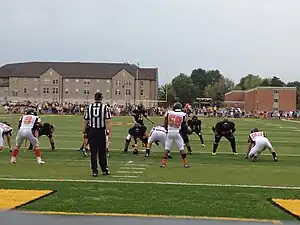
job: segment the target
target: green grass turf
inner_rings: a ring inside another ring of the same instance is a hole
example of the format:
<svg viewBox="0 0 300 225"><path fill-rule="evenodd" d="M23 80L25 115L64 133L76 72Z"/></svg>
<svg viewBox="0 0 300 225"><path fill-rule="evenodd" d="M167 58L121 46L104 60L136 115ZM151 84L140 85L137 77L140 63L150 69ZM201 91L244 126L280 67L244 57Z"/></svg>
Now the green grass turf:
<svg viewBox="0 0 300 225"><path fill-rule="evenodd" d="M191 136L191 142L194 154L188 158L191 167L187 170L182 167L178 152L174 145L173 159L169 160L167 168L163 169L159 167L162 154L162 146L155 146L151 158L144 160L142 153L138 155L121 153L124 143L124 139L132 121L131 117L124 117L114 118L113 139L111 154L108 162L113 176L93 178L90 175L89 160L77 151L81 144L81 116L42 116L43 122L51 122L56 125L55 140L57 151L52 152L46 137L41 137L41 150L46 164L42 166L36 163L34 155L30 152L21 151L16 165L9 165L10 154L6 148L0 155L0 178L38 178L94 180L123 181L141 181L180 182L218 184L235 184L279 186L300 186L299 155L298 151L300 123L277 120L267 120L235 119L237 129L236 133L238 156L232 156L228 141L223 140L218 149L220 154L212 157L211 152L213 140L211 128L219 119L214 118L203 118L203 130L206 147L202 148L196 135ZM280 219L294 219L267 202L267 198L300 198L300 190L291 190L231 187L194 186L145 184L62 182L15 181L1 180L0 188L35 189L55 189L56 193L22 208L28 210L55 211L86 212L102 212L177 215L234 217L245 218ZM257 163L243 159L247 148L247 135L252 127L257 127L266 131L279 156L279 162L275 163L269 153L265 152ZM7 120L16 126L18 117L2 115L0 119ZM158 124L162 123L162 118L157 117L153 119ZM128 165L129 160L133 162Z"/></svg>

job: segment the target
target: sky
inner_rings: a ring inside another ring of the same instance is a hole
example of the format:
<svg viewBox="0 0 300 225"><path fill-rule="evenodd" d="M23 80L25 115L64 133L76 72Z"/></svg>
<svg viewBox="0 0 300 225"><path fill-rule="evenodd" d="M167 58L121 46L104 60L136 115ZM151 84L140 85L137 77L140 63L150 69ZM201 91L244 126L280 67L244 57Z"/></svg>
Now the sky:
<svg viewBox="0 0 300 225"><path fill-rule="evenodd" d="M260 75L264 77L278 76L285 81L300 80L300 0L294 0L84 0L0 0L0 65L11 63L29 61L70 61L93 62L121 62L138 63L142 67L158 67L160 85L169 82L180 73L191 74L192 70L197 68L210 69L218 69L225 76L238 82L241 77L251 73Z"/></svg>

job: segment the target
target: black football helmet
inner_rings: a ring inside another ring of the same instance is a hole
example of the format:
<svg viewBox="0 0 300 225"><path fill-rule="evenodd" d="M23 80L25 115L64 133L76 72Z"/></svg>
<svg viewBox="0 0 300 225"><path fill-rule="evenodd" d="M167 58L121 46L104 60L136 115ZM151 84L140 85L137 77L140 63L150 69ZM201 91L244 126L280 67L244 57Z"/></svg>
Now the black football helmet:
<svg viewBox="0 0 300 225"><path fill-rule="evenodd" d="M195 114L193 117L192 115L192 120L196 120L194 121L198 120L198 118Z"/></svg>
<svg viewBox="0 0 300 225"><path fill-rule="evenodd" d="M250 132L252 133L257 132L259 132L259 129L258 128L254 128L253 129L252 128Z"/></svg>
<svg viewBox="0 0 300 225"><path fill-rule="evenodd" d="M35 109L28 109L25 114L28 115L32 115L37 116L37 113Z"/></svg>
<svg viewBox="0 0 300 225"><path fill-rule="evenodd" d="M178 109L182 110L182 104L180 102L176 102L173 106L173 110L178 110Z"/></svg>

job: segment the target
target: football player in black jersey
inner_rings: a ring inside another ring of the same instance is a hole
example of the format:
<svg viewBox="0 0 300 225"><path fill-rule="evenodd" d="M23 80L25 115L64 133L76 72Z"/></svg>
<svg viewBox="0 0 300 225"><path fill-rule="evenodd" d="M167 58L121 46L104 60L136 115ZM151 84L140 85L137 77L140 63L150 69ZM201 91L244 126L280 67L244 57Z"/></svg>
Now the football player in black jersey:
<svg viewBox="0 0 300 225"><path fill-rule="evenodd" d="M39 137L43 136L44 135L48 137L51 147L52 151L56 150L55 149L55 145L54 141L53 136L55 130L55 126L52 124L48 123L44 123L39 127L38 132ZM29 150L33 150L33 147L31 143L30 142Z"/></svg>
<svg viewBox="0 0 300 225"><path fill-rule="evenodd" d="M136 125L128 130L128 135L130 135L133 149L133 154L138 154L137 143L138 140L141 140L143 144L144 145L146 146L148 142L148 137L149 136L145 135L145 131L144 127L138 126L140 125L134 124Z"/></svg>
<svg viewBox="0 0 300 225"><path fill-rule="evenodd" d="M233 154L235 155L239 154L236 151L236 143L234 134L235 130L235 123L226 119L224 119L224 120L217 123L212 129L215 135L214 138L214 142L212 155L216 155L216 152L220 141L222 137L224 137L230 142Z"/></svg>
<svg viewBox="0 0 300 225"><path fill-rule="evenodd" d="M202 133L201 132L201 125L202 123L200 119L199 119L195 114L192 118L187 121L188 127L191 128L191 131L190 135L191 134L195 132L199 137L203 148L204 147L205 147Z"/></svg>
<svg viewBox="0 0 300 225"><path fill-rule="evenodd" d="M145 118L150 122L153 124L155 123L150 119L148 117L146 114L146 111L144 107L140 104L134 111L133 109L133 115L134 127L132 128L138 127L140 128L140 132L144 132L143 134L144 138L147 138L147 133L146 135L147 128L144 124L144 122L143 118ZM128 147L131 141L131 136L128 130L128 134L125 140L125 144L124 151L126 154L128 151ZM143 143L145 143L144 140Z"/></svg>
<svg viewBox="0 0 300 225"><path fill-rule="evenodd" d="M184 142L185 146L187 149L189 154L192 154L192 151L188 135L191 133L191 128L186 125L188 124L183 124L181 127L180 133Z"/></svg>

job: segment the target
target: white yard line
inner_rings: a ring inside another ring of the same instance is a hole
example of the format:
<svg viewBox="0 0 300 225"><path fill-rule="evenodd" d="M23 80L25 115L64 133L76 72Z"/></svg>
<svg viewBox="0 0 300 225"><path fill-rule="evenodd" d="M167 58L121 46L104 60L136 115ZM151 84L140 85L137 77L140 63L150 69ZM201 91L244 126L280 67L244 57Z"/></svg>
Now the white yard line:
<svg viewBox="0 0 300 225"><path fill-rule="evenodd" d="M259 185L227 184L219 184L199 183L195 183L173 182L167 182L145 181L133 181L111 180L104 180L90 179L86 180L70 179L46 179L40 178L42 179L32 178L10 178L0 177L0 181L26 181L47 182L67 182L88 183L104 183L135 184L148 184L163 185L184 186L188 186L219 187L226 187L247 188L254 188L267 189L300 190L300 186L275 186Z"/></svg>
<svg viewBox="0 0 300 225"><path fill-rule="evenodd" d="M117 173L121 173L132 174L141 174L144 172L140 171L135 171L129 170L127 171L117 171Z"/></svg>

